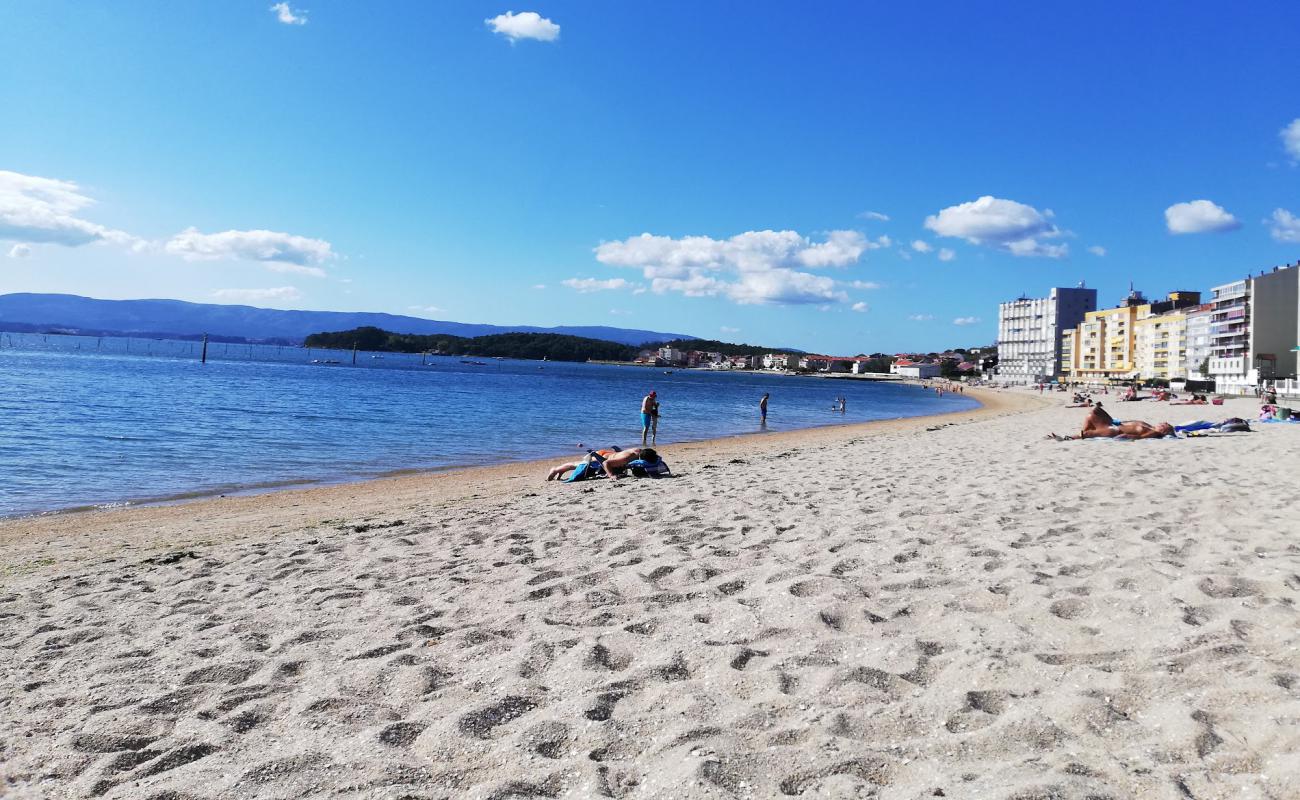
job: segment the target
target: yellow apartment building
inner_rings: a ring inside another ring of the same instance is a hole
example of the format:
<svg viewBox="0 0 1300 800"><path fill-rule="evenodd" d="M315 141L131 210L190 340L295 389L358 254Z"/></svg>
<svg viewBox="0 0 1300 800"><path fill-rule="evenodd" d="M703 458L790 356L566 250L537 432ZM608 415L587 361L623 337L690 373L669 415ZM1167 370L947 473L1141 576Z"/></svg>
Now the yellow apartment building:
<svg viewBox="0 0 1300 800"><path fill-rule="evenodd" d="M1195 307L1199 302L1199 292L1171 292L1165 300L1151 303L1140 292L1132 291L1120 306L1088 312L1078 327L1063 334L1061 374L1066 380L1087 383L1103 383L1122 380L1181 377L1185 370L1187 343L1186 309Z"/></svg>

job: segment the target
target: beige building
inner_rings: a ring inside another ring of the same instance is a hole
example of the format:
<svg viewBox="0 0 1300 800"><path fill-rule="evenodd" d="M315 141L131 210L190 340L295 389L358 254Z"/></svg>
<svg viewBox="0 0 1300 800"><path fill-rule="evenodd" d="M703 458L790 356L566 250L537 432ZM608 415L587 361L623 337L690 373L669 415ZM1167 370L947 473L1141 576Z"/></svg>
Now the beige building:
<svg viewBox="0 0 1300 800"><path fill-rule="evenodd" d="M1184 378L1186 373L1187 343L1187 315L1179 310L1170 313L1139 318L1135 323L1135 367L1138 377L1145 379L1159 379Z"/></svg>

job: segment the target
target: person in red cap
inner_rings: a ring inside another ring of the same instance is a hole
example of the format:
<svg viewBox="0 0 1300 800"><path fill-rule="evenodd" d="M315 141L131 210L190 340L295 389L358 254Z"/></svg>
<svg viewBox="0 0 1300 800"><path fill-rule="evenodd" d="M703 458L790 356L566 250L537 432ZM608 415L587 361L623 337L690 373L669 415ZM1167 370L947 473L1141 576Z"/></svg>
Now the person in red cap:
<svg viewBox="0 0 1300 800"><path fill-rule="evenodd" d="M642 445L646 446L648 437L653 444L657 436L657 424L659 413L659 405L655 391L651 390L643 399L641 408L642 434Z"/></svg>

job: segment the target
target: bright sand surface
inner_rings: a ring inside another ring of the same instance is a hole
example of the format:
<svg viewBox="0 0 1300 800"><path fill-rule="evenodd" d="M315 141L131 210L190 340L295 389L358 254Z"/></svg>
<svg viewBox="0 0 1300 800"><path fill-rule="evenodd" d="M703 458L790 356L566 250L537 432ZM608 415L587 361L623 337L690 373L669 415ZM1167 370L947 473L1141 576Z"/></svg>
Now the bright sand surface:
<svg viewBox="0 0 1300 800"><path fill-rule="evenodd" d="M1300 798L1300 425L1259 425L1257 432L1186 440L1049 442L1045 432L1076 433L1086 410L1063 409L1061 395L983 391L984 409L939 417L668 446L662 450L679 478L560 485L542 480L547 465L525 464L163 506L0 522L4 570L0 598L0 794L7 797L214 798L255 797L595 797ZM1247 400L1218 407L1106 403L1116 417L1179 421L1255 415Z"/></svg>

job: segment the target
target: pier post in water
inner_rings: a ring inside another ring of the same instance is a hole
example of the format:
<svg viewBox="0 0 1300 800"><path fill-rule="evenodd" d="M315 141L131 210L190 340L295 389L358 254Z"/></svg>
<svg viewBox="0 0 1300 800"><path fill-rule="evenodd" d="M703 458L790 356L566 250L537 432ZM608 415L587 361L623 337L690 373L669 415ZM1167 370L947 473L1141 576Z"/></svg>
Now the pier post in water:
<svg viewBox="0 0 1300 800"><path fill-rule="evenodd" d="M201 364L205 364L206 360L208 340L208 335L205 333L202 340Z"/></svg>
<svg viewBox="0 0 1300 800"><path fill-rule="evenodd" d="M352 365L356 365L357 353L357 345L354 341L354 345L352 353Z"/></svg>

